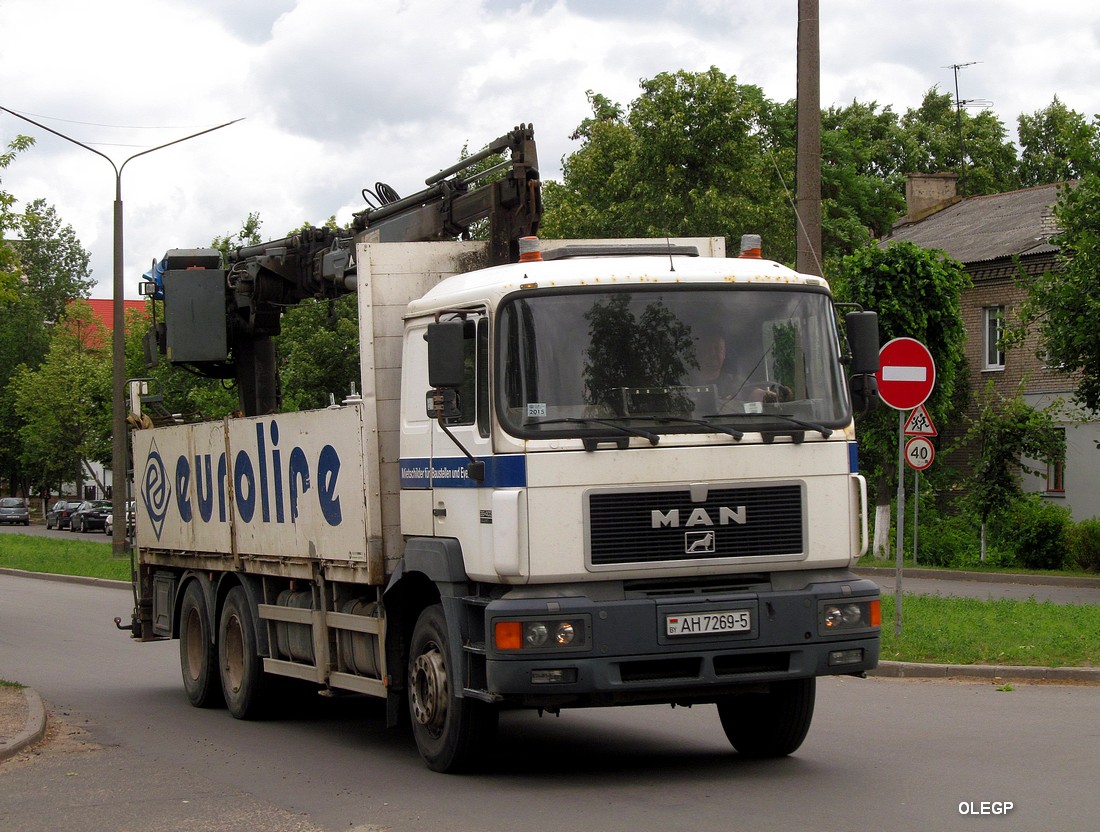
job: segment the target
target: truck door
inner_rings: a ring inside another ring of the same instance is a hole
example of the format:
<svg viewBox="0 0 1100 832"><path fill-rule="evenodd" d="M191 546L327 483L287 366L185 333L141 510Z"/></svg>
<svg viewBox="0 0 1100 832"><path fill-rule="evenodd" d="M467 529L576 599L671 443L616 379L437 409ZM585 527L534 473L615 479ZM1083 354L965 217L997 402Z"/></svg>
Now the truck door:
<svg viewBox="0 0 1100 832"><path fill-rule="evenodd" d="M490 433L489 368L489 336L488 319L483 315L467 318L466 335L464 339L465 381L458 391L457 414L445 419L450 437L436 421L432 425L432 477L434 533L438 536L457 538L461 544L468 571L474 561L483 561L491 551L492 482L489 476L480 482L469 477L469 461L459 445L478 461L485 462L487 472L492 470Z"/></svg>

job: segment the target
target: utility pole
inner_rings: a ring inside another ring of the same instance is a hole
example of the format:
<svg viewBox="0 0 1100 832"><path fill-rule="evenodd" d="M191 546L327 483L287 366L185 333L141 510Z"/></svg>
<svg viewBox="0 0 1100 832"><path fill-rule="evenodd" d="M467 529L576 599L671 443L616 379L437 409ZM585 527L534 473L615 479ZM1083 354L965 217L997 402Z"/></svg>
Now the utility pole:
<svg viewBox="0 0 1100 832"><path fill-rule="evenodd" d="M113 269L112 344L112 509L114 519L112 541L112 554L119 558L126 554L126 517L128 458L126 443L127 433L125 394L124 281L123 276L123 206L121 186L122 171L130 161L153 152L214 131L243 120L238 119L218 125L134 154L118 165L107 155L71 137L0 105L1 110L106 159L115 171L115 197L113 205Z"/></svg>
<svg viewBox="0 0 1100 832"><path fill-rule="evenodd" d="M820 53L818 0L798 0L797 77L796 91L797 103L796 214L796 268L799 272L822 276L820 109Z"/></svg>

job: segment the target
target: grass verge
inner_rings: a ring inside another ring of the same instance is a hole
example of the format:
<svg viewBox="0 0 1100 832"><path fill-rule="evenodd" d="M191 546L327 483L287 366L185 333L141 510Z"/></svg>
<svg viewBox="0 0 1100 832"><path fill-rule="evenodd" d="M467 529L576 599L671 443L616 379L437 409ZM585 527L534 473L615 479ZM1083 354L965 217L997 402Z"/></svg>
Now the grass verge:
<svg viewBox="0 0 1100 832"><path fill-rule="evenodd" d="M112 547L103 543L77 540L58 540L53 538L16 534L0 535L0 567L45 573L112 579L130 582L131 570L129 558L115 558L112 554Z"/></svg>
<svg viewBox="0 0 1100 832"><path fill-rule="evenodd" d="M883 594L881 659L891 661L965 664L1061 666L1100 666L1100 605L1057 605L1047 602L1007 600L978 600L915 595L904 596L902 636L894 637L894 596ZM130 560L114 558L108 545L78 540L64 540L13 534L0 536L0 567L47 573L104 578L130 581Z"/></svg>
<svg viewBox="0 0 1100 832"><path fill-rule="evenodd" d="M1100 667L1100 605L1060 605L1032 600L979 600L918 595L904 595L901 637L894 636L895 605L893 596L883 595L882 603L881 659L890 661L956 664Z"/></svg>

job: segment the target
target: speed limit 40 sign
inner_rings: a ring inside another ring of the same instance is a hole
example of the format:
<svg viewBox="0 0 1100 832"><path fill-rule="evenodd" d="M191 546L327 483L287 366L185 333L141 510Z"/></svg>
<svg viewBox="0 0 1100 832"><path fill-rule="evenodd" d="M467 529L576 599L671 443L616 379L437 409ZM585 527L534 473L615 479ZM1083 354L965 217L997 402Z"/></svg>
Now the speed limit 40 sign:
<svg viewBox="0 0 1100 832"><path fill-rule="evenodd" d="M905 460L908 466L918 471L922 471L930 467L934 459L935 449L930 439L924 436L914 436L906 442L904 450Z"/></svg>

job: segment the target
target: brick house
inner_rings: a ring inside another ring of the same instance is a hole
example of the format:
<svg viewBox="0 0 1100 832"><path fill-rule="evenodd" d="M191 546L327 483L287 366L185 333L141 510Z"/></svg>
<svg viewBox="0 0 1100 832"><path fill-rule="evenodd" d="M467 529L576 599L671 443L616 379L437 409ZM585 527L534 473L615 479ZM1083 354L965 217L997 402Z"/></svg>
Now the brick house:
<svg viewBox="0 0 1100 832"><path fill-rule="evenodd" d="M943 173L928 175L910 175L906 191L907 213L879 244L905 240L924 247L940 249L963 264L973 283L961 296L961 314L969 337L965 353L970 372L973 413L989 385L1006 399L1020 394L1029 405L1041 409L1058 402L1058 422L1066 434L1067 460L1064 466L1031 461L1031 467L1046 471L1046 477L1024 476L1023 487L1070 508L1076 521L1100 515L1100 455L1096 444L1100 439L1100 423L1084 419L1072 404L1076 378L1053 370L1042 358L1037 334L1030 334L1024 343L1006 351L999 341L1004 326L1016 322L1027 291L1019 282L1020 275L1035 276L1057 268L1057 247L1050 241L1056 230L1053 213L1060 185L1048 185L997 194L969 197L956 195L956 175Z"/></svg>

